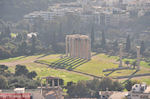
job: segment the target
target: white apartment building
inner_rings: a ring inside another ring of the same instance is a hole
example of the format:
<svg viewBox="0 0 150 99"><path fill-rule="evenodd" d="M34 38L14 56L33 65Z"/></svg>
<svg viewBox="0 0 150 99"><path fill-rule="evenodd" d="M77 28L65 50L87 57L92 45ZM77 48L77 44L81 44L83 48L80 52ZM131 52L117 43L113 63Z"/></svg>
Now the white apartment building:
<svg viewBox="0 0 150 99"><path fill-rule="evenodd" d="M127 8L128 11L134 10L143 11L139 13L143 13L149 11L150 11L150 0L135 0L137 1L130 2L128 3Z"/></svg>

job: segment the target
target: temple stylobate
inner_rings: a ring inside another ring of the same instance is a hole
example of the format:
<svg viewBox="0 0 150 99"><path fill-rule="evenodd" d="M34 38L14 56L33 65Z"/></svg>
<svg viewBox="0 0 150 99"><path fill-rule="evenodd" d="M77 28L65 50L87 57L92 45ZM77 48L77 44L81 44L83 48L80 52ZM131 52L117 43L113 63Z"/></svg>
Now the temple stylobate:
<svg viewBox="0 0 150 99"><path fill-rule="evenodd" d="M67 35L66 38L66 56L75 58L76 57L90 60L91 58L91 47L90 43L91 45L89 37L86 35L82 35L76 34L74 35Z"/></svg>

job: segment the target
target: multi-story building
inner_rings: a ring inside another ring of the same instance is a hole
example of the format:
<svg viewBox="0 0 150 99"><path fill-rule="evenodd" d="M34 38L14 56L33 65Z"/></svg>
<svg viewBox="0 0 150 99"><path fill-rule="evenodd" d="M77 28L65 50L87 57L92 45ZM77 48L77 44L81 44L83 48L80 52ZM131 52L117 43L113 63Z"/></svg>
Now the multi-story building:
<svg viewBox="0 0 150 99"><path fill-rule="evenodd" d="M123 20L128 21L129 17L128 13L125 12L125 10L122 10L118 8L113 7L103 6L104 0L100 2L97 0L92 0L94 1L88 0L78 0L77 2L71 3L66 3L51 5L48 9L50 10L46 11L36 11L24 16L25 19L31 21L29 22L33 22L35 18L40 17L44 19L44 20L48 20L50 21L56 19L57 17L61 17L67 15L69 13L74 13L80 17L81 21L81 23L87 23L92 21L93 22L96 24L102 25L106 26L105 25L109 26L108 25L116 26L120 24L120 22L125 21Z"/></svg>

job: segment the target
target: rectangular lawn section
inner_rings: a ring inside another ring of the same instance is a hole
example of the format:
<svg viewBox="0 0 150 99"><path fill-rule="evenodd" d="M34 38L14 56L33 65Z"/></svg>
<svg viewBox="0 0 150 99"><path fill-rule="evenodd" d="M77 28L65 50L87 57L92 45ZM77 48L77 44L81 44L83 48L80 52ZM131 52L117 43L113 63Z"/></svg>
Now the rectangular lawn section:
<svg viewBox="0 0 150 99"><path fill-rule="evenodd" d="M59 77L63 79L64 79L64 82L66 86L67 82L71 81L76 82L82 80L87 80L92 79L90 77L86 76L85 76L71 72L60 70L52 69L45 65L43 65L35 63L29 63L27 64L23 64L26 65L29 70L32 71L36 71L38 75L37 77L41 77L39 78L49 76ZM16 71L15 70L15 66L11 67L9 67L9 70L12 72Z"/></svg>
<svg viewBox="0 0 150 99"><path fill-rule="evenodd" d="M90 61L80 66L75 69L77 71L83 72L94 75L99 76L104 76L103 70L105 69L116 68L118 67L118 64L116 64L117 58L118 57L110 57L104 54L99 54L93 57L92 58Z"/></svg>

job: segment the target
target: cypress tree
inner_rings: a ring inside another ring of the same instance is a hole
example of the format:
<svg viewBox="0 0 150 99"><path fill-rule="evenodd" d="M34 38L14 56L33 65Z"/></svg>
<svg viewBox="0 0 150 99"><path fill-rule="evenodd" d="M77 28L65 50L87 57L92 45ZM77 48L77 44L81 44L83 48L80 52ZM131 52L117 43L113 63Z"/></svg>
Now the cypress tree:
<svg viewBox="0 0 150 99"><path fill-rule="evenodd" d="M31 41L32 43L31 50L31 54L34 54L36 51L36 47L37 39L35 35L32 35Z"/></svg>
<svg viewBox="0 0 150 99"><path fill-rule="evenodd" d="M7 26L5 30L5 32L6 36L10 38L11 36L11 32L9 26Z"/></svg>
<svg viewBox="0 0 150 99"><path fill-rule="evenodd" d="M104 49L106 42L105 35L105 31L103 29L102 31L102 41L101 45Z"/></svg>
<svg viewBox="0 0 150 99"><path fill-rule="evenodd" d="M131 48L131 46L130 35L128 35L126 39L126 51L129 52Z"/></svg>
<svg viewBox="0 0 150 99"><path fill-rule="evenodd" d="M95 37L94 30L94 26L92 26L91 33L91 46L93 49L94 45Z"/></svg>
<svg viewBox="0 0 150 99"><path fill-rule="evenodd" d="M140 44L141 47L140 54L143 54L145 50L145 46L144 41L141 41L141 46Z"/></svg>

